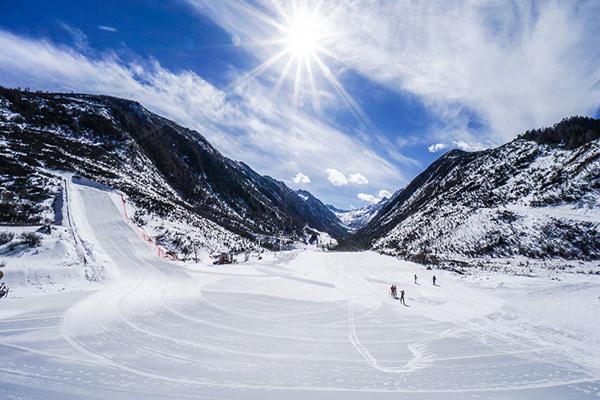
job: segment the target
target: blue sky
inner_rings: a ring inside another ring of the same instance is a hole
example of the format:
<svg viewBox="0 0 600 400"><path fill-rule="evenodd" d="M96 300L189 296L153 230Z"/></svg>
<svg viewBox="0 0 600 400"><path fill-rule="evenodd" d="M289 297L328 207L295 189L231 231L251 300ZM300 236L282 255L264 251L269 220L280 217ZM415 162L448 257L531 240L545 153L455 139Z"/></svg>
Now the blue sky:
<svg viewBox="0 0 600 400"><path fill-rule="evenodd" d="M398 189L448 149L478 150L505 143L527 129L550 125L571 114L597 115L600 104L600 3L593 1L545 1L425 2L346 0L303 1L269 0L76 1L0 0L0 85L109 94L138 100L151 110L198 131L229 157L244 161L258 171L284 181L292 187L308 189L323 200L344 208L362 206Z"/></svg>

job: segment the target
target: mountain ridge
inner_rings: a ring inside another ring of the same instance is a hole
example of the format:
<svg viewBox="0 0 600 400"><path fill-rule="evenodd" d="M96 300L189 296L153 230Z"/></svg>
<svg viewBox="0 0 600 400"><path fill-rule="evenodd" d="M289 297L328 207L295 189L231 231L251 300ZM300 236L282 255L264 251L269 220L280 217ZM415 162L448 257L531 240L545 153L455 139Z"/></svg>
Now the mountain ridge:
<svg viewBox="0 0 600 400"><path fill-rule="evenodd" d="M341 249L371 249L413 260L428 263L456 262L461 263L495 262L502 259L523 257L541 263L551 260L591 261L600 259L600 217L596 217L600 208L600 120L583 117L573 117L562 121L552 127L527 132L510 142L496 148L475 152L451 150L434 162L391 200L371 222L342 244Z"/></svg>
<svg viewBox="0 0 600 400"><path fill-rule="evenodd" d="M171 235L159 220L155 224L160 236L177 243L192 241L197 234L203 243L227 243L228 248L238 248L257 235L303 240L323 232L341 241L340 250L370 249L424 263L477 263L506 258L523 257L540 263L550 259L591 261L600 259L600 222L597 216L600 205L600 120L583 117L568 118L551 127L527 131L512 141L496 148L475 152L454 149L445 153L389 199L356 210L344 211L322 202L306 190L294 190L272 177L260 175L245 163L226 158L200 134L150 112L137 102L109 96L59 93L36 93L0 88L0 210L5 221L42 223L51 219L51 209L62 193L60 178L51 171L70 171L116 188L128 194L138 209L135 219L142 224L151 219L145 213L186 221L193 229Z"/></svg>
<svg viewBox="0 0 600 400"><path fill-rule="evenodd" d="M257 173L245 163L229 159L212 146L201 134L148 111L138 102L102 95L56 93L37 93L0 88L0 173L7 184L3 191L13 200L2 203L13 211L16 205L31 204L29 208L21 210L20 218L40 219L39 215L48 213L48 202L57 196L60 189L56 179L46 170L63 170L79 174L124 191L142 209L165 216L176 210L179 218L188 213L197 223L199 218L208 220L237 235L251 237L255 234L278 235L283 233L291 238L302 238L304 228L308 226L338 237L346 233L335 221L321 221L296 193L282 182ZM19 219L12 213L13 222ZM40 187L52 188L44 192Z"/></svg>

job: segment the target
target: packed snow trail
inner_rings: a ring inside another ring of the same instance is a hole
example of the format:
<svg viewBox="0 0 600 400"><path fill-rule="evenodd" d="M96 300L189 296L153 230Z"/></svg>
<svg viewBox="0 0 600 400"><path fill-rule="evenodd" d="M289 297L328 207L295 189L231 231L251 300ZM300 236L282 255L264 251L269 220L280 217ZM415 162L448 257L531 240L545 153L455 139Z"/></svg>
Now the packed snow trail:
<svg viewBox="0 0 600 400"><path fill-rule="evenodd" d="M107 263L113 279L103 289L10 299L0 305L0 398L5 399L321 399L364 399L368 398L441 399L491 398L496 399L597 399L600 392L595 358L585 362L567 354L578 347L574 336L525 320L504 301L448 274L438 273L440 288L430 285L431 273L409 263L371 253L288 252L254 263L214 267L185 267L158 259L124 220L109 192L74 184L75 220L79 233ZM394 281L407 291L407 307L388 297L388 286ZM412 284L415 272L420 275L420 285ZM585 337L595 346L598 336Z"/></svg>

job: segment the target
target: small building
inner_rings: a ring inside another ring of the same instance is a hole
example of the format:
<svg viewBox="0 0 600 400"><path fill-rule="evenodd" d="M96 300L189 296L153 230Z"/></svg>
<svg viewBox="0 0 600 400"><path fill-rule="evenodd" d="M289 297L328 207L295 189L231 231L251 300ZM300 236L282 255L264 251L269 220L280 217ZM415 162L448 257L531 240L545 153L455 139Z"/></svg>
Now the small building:
<svg viewBox="0 0 600 400"><path fill-rule="evenodd" d="M225 253L221 253L213 263L213 265L218 265L229 264L233 263L233 254L231 253L227 253L223 252Z"/></svg>

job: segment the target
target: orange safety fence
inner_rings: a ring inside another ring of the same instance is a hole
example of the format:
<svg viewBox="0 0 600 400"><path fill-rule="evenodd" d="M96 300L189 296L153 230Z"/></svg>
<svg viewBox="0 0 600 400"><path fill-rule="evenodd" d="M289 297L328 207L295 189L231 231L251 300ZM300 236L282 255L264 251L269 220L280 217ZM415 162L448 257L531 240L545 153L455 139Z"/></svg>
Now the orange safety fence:
<svg viewBox="0 0 600 400"><path fill-rule="evenodd" d="M179 261L176 255L169 254L167 250L162 246L157 244L152 237L147 234L138 226L129 220L127 212L126 204L126 200L123 194L121 192L121 199L123 204L124 216L127 222L147 245L151 249L156 252L157 256L160 258L173 261Z"/></svg>

